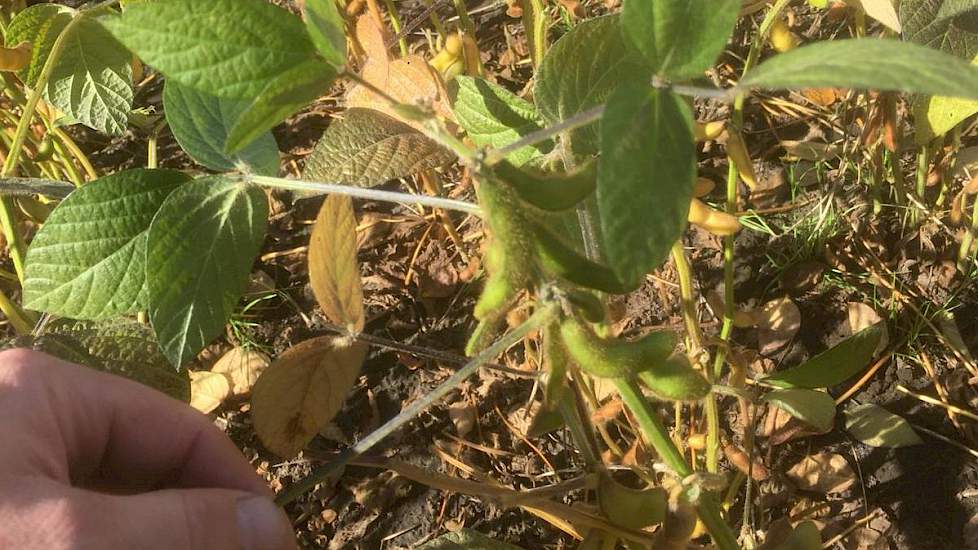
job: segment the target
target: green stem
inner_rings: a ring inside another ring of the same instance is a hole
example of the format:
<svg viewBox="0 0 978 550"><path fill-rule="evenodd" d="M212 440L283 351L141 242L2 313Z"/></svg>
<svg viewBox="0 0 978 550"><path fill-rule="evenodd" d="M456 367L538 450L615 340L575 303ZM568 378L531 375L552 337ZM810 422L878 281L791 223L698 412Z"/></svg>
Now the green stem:
<svg viewBox="0 0 978 550"><path fill-rule="evenodd" d="M385 2L394 32L398 37L398 41L399 47L402 57L406 57L409 53L408 46L405 37L401 33L402 25L395 5L394 4L393 0L384 0Z"/></svg>
<svg viewBox="0 0 978 550"><path fill-rule="evenodd" d="M476 35L476 29L474 24L468 13L465 0L453 0L453 4L460 21L460 25L463 31L473 37Z"/></svg>
<svg viewBox="0 0 978 550"><path fill-rule="evenodd" d="M403 409L398 415L381 426L342 453L337 459L317 470L284 491L275 500L281 506L288 504L317 485L339 473L344 466L367 451L455 389L482 366L490 362L513 345L521 341L527 334L549 323L557 316L559 309L557 304L546 303L527 320L471 360L435 388Z"/></svg>
<svg viewBox="0 0 978 550"><path fill-rule="evenodd" d="M958 269L963 275L967 276L970 271L969 258L976 234L978 234L978 196L973 201L972 208L971 225L963 236L958 255ZM962 204L962 211L966 207L967 194L960 199L966 204Z"/></svg>
<svg viewBox="0 0 978 550"><path fill-rule="evenodd" d="M53 45L42 69L25 104L7 157L0 172L0 178L6 178L15 174L19 165L20 158L30 125L43 89L46 87L58 59L66 44L66 38L81 19L82 15L76 15L66 26L58 36ZM26 244L17 225L17 215L13 201L10 197L4 196L0 198L0 226L7 241L8 251L22 285L24 281L24 262L26 254Z"/></svg>
<svg viewBox="0 0 978 550"><path fill-rule="evenodd" d="M664 462L682 479L691 475L693 471L671 439L647 399L634 379L615 379L616 386L623 401L635 417L646 441L654 448ZM700 496L696 504L700 518L719 550L734 550L738 549L735 535L723 518L721 514L718 500L714 494L704 491Z"/></svg>
<svg viewBox="0 0 978 550"><path fill-rule="evenodd" d="M2 311L15 330L17 334L22 335L30 334L37 320L32 320L28 314L15 303L9 299L7 295L0 289L0 311Z"/></svg>

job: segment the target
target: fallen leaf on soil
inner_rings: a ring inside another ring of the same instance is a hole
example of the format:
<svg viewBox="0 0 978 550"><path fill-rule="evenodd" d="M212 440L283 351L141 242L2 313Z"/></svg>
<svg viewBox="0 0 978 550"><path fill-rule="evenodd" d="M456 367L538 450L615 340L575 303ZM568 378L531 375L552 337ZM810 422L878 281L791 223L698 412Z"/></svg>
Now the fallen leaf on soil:
<svg viewBox="0 0 978 550"><path fill-rule="evenodd" d="M223 355L212 367L211 372L224 375L230 383L231 394L237 396L244 395L250 392L262 371L269 365L270 361L269 357L260 351L236 346Z"/></svg>
<svg viewBox="0 0 978 550"><path fill-rule="evenodd" d="M844 457L838 454L824 452L813 455L807 456L788 470L787 475L800 489L812 491L824 494L830 494L844 491L853 485L856 480L854 472Z"/></svg>
<svg viewBox="0 0 978 550"><path fill-rule="evenodd" d="M287 350L262 373L253 390L251 411L256 433L267 448L283 458L290 458L298 454L325 424L330 421L341 408L350 390L356 382L368 348L364 343L352 342L330 336L324 336L304 341Z"/></svg>
<svg viewBox="0 0 978 550"><path fill-rule="evenodd" d="M222 374L205 371L191 371L190 375L191 383L191 397L190 406L205 414L212 412L227 398L231 390L229 380Z"/></svg>
<svg viewBox="0 0 978 550"><path fill-rule="evenodd" d="M857 333L864 329L882 322L882 320L878 313L868 304L856 302L851 302L847 304L849 325L853 334ZM889 338L885 329L883 335L877 348L877 352L887 346Z"/></svg>
<svg viewBox="0 0 978 550"><path fill-rule="evenodd" d="M802 95L817 105L825 107L832 105L841 98L845 94L845 90L836 88L813 88L801 90Z"/></svg>
<svg viewBox="0 0 978 550"><path fill-rule="evenodd" d="M464 401L458 401L450 405L448 411L451 420L459 437L464 437L474 429L476 420L476 409L471 403Z"/></svg>
<svg viewBox="0 0 978 550"><path fill-rule="evenodd" d="M923 444L921 439L905 419L875 404L867 403L852 407L845 411L845 428L854 437L865 444L875 447L900 447Z"/></svg>
<svg viewBox="0 0 978 550"><path fill-rule="evenodd" d="M801 315L799 309L790 298L784 297L769 302L760 309L753 312L755 323L758 327L758 338L759 352L763 355L770 355L786 346L796 336L801 324Z"/></svg>
<svg viewBox="0 0 978 550"><path fill-rule="evenodd" d="M783 290L797 294L810 290L816 287L821 280L823 275L827 268L823 263L812 260L797 263L784 270L779 277L780 286Z"/></svg>
<svg viewBox="0 0 978 550"><path fill-rule="evenodd" d="M780 143L789 156L799 159L813 161L821 161L833 159L837 157L843 152L839 146L817 141L806 141L784 140Z"/></svg>
<svg viewBox="0 0 978 550"><path fill-rule="evenodd" d="M351 198L343 195L329 195L323 203L313 227L308 254L310 284L317 301L330 321L357 333L363 330L364 324L363 294L356 248L356 221Z"/></svg>
<svg viewBox="0 0 978 550"><path fill-rule="evenodd" d="M845 550L887 550L889 547L889 535L892 528L892 523L881 510L877 509L870 513L875 516L867 523L858 528L841 541ZM965 548L973 548L976 546L965 545Z"/></svg>

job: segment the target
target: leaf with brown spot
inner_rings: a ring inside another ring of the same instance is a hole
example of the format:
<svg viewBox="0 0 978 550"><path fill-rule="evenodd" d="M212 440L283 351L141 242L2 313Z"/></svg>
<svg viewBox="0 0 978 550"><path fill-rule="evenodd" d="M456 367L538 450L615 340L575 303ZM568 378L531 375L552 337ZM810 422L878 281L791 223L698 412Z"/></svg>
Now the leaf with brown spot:
<svg viewBox="0 0 978 550"><path fill-rule="evenodd" d="M357 333L363 330L365 321L361 280L357 258L356 221L351 198L343 195L329 195L324 201L313 227L308 254L310 284L317 301L332 323L347 327L351 332Z"/></svg>
<svg viewBox="0 0 978 550"><path fill-rule="evenodd" d="M344 347L344 340L329 335L304 341L287 350L262 373L254 388L251 403L252 416L256 433L267 448L283 458L291 458L298 454L305 446L340 410L349 391L357 381L368 347L359 341Z"/></svg>
<svg viewBox="0 0 978 550"><path fill-rule="evenodd" d="M191 386L191 397L190 406L205 414L212 412L227 398L231 391L228 379L222 374L205 371L190 372Z"/></svg>
<svg viewBox="0 0 978 550"><path fill-rule="evenodd" d="M237 396L244 395L250 392L262 372L270 363L269 356L259 351L236 346L223 355L212 367L211 372L224 375L230 383L231 394Z"/></svg>

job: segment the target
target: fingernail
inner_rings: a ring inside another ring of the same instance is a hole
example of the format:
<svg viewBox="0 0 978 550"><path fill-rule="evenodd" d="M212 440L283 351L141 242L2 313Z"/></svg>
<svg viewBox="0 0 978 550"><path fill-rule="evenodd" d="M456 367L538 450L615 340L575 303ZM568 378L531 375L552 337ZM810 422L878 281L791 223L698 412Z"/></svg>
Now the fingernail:
<svg viewBox="0 0 978 550"><path fill-rule="evenodd" d="M285 513L269 499L262 497L249 497L238 500L237 505L237 518L241 545L246 550L283 550L296 548L292 530Z"/></svg>

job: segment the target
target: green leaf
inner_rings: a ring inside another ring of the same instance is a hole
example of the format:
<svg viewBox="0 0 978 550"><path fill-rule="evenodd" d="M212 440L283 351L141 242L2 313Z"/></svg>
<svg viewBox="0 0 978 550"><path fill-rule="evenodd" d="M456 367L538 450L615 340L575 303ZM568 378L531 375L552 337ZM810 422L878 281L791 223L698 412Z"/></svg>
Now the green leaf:
<svg viewBox="0 0 978 550"><path fill-rule="evenodd" d="M836 408L834 400L831 396L824 392L806 389L778 389L770 392L764 396L764 400L779 408L824 433L830 432L833 427Z"/></svg>
<svg viewBox="0 0 978 550"><path fill-rule="evenodd" d="M641 85L627 85L620 88L609 99L601 124L601 153L598 172L597 199L604 245L608 263L627 287L633 286L664 260L685 227L696 174L696 162L692 128L692 115L685 101L669 91Z"/></svg>
<svg viewBox="0 0 978 550"><path fill-rule="evenodd" d="M912 100L916 143L925 145L938 136L942 136L972 115L978 112L978 101L950 97L934 96L917 96Z"/></svg>
<svg viewBox="0 0 978 550"><path fill-rule="evenodd" d="M973 15L978 8L978 3L974 0L943 0L936 16L934 20L942 22L967 15Z"/></svg>
<svg viewBox="0 0 978 550"><path fill-rule="evenodd" d="M190 402L190 380L187 371L175 372L162 354L152 331L148 326L129 319L121 318L97 322L59 319L47 324L43 335L35 339L35 348L63 359L129 378L165 393L181 401Z"/></svg>
<svg viewBox="0 0 978 550"><path fill-rule="evenodd" d="M339 70L346 65L347 47L344 25L344 20L337 9L336 2L332 0L305 0L301 7L307 32L321 55L334 67Z"/></svg>
<svg viewBox="0 0 978 550"><path fill-rule="evenodd" d="M167 121L179 145L199 164L216 171L232 171L242 164L249 166L253 172L263 175L277 175L279 164L278 148L273 136L266 132L234 156L225 154L224 149L229 131L248 104L240 100L223 99L182 85L174 81L166 81L163 93L163 105Z"/></svg>
<svg viewBox="0 0 978 550"><path fill-rule="evenodd" d="M868 403L848 408L845 412L845 426L847 431L861 442L874 447L901 447L922 444L922 440L905 419L877 405Z"/></svg>
<svg viewBox="0 0 978 550"><path fill-rule="evenodd" d="M149 317L165 356L177 368L189 360L221 333L247 285L252 265L264 239L267 225L268 204L264 191L254 186L216 176L199 179L181 186L166 199L150 226L147 247L146 270L149 293Z"/></svg>
<svg viewBox="0 0 978 550"><path fill-rule="evenodd" d="M266 86L251 102L240 116L230 131L225 148L231 154L243 149L262 134L295 113L327 91L337 75L336 70L328 64L317 59L311 59L288 70L272 80Z"/></svg>
<svg viewBox="0 0 978 550"><path fill-rule="evenodd" d="M698 76L711 67L724 48L733 30L741 4L741 0L625 0L622 15L623 28L625 35L647 59L650 65L657 73L676 79L686 79Z"/></svg>
<svg viewBox="0 0 978 550"><path fill-rule="evenodd" d="M529 134L542 128L542 119L536 109L532 104L503 88L484 79L467 76L460 76L455 78L451 89L453 110L459 124L477 146L499 148L509 145ZM506 157L514 165L519 166L548 151L552 146L552 142L548 142L526 147L512 153Z"/></svg>
<svg viewBox="0 0 978 550"><path fill-rule="evenodd" d="M787 538L781 545L777 546L777 550L819 550L823 548L819 529L813 521L808 520L800 523L793 529Z"/></svg>
<svg viewBox="0 0 978 550"><path fill-rule="evenodd" d="M611 15L583 21L554 43L542 61L536 80L534 96L538 108L545 122L550 125L561 122L601 104L621 85L630 83L648 84L651 72L642 62L640 55L625 43L618 15ZM573 151L579 155L594 154L598 151L599 134L596 122L573 131L570 135Z"/></svg>
<svg viewBox="0 0 978 550"><path fill-rule="evenodd" d="M32 62L21 75L31 87L36 82L59 33L66 32L60 55L56 60L47 84L43 91L43 97L71 119L106 134L119 135L125 132L133 100L131 56L98 22L88 15L78 15L72 10L43 3L20 13L12 23L6 37L7 42L20 42L26 40L39 45L32 53ZM72 24L68 24L74 17L80 18Z"/></svg>
<svg viewBox="0 0 978 550"><path fill-rule="evenodd" d="M454 160L454 155L410 126L374 110L358 108L351 108L344 112L344 118L333 121L307 159L304 174L304 178L364 187L376 186L392 179L409 176L426 169L436 168Z"/></svg>
<svg viewBox="0 0 978 550"><path fill-rule="evenodd" d="M845 381L868 366L884 333L885 327L881 324L875 324L847 338L835 346L819 354L798 366L769 376L763 379L766 383L783 388L797 387L806 388L821 388L833 386Z"/></svg>
<svg viewBox="0 0 978 550"><path fill-rule="evenodd" d="M739 85L744 88L791 89L834 87L898 91L978 99L978 68L959 58L920 45L893 40L864 38L826 41L802 47L773 57L745 75Z"/></svg>
<svg viewBox="0 0 978 550"><path fill-rule="evenodd" d="M27 308L79 319L101 319L146 308L145 271L145 254L147 233L154 216L168 195L180 184L191 179L180 172L165 170L133 169L107 176L89 183L73 192L54 209L32 242L27 254L24 287L24 301Z"/></svg>
<svg viewBox="0 0 978 550"><path fill-rule="evenodd" d="M903 30L903 39L944 51L965 59L971 59L978 55L978 17L975 13L964 14L959 17L938 17L947 0L900 0L899 5L899 17Z"/></svg>
<svg viewBox="0 0 978 550"><path fill-rule="evenodd" d="M258 96L274 78L314 57L317 52L301 21L287 11L264 0L167 0L132 4L121 16L105 19L104 24L121 42L146 62L159 70L170 80L223 98L252 99Z"/></svg>
<svg viewBox="0 0 978 550"><path fill-rule="evenodd" d="M50 3L44 3L31 6L17 13L8 26L4 37L6 47L13 47L25 41L32 43L31 60L27 68L18 73L23 82L30 86L35 84L43 68L45 62L55 42L60 34L69 23L76 12L70 8Z"/></svg>
<svg viewBox="0 0 978 550"><path fill-rule="evenodd" d="M463 528L455 532L446 534L428 542L421 546L417 547L417 550L522 550L521 548L513 545L495 540L471 529Z"/></svg>

